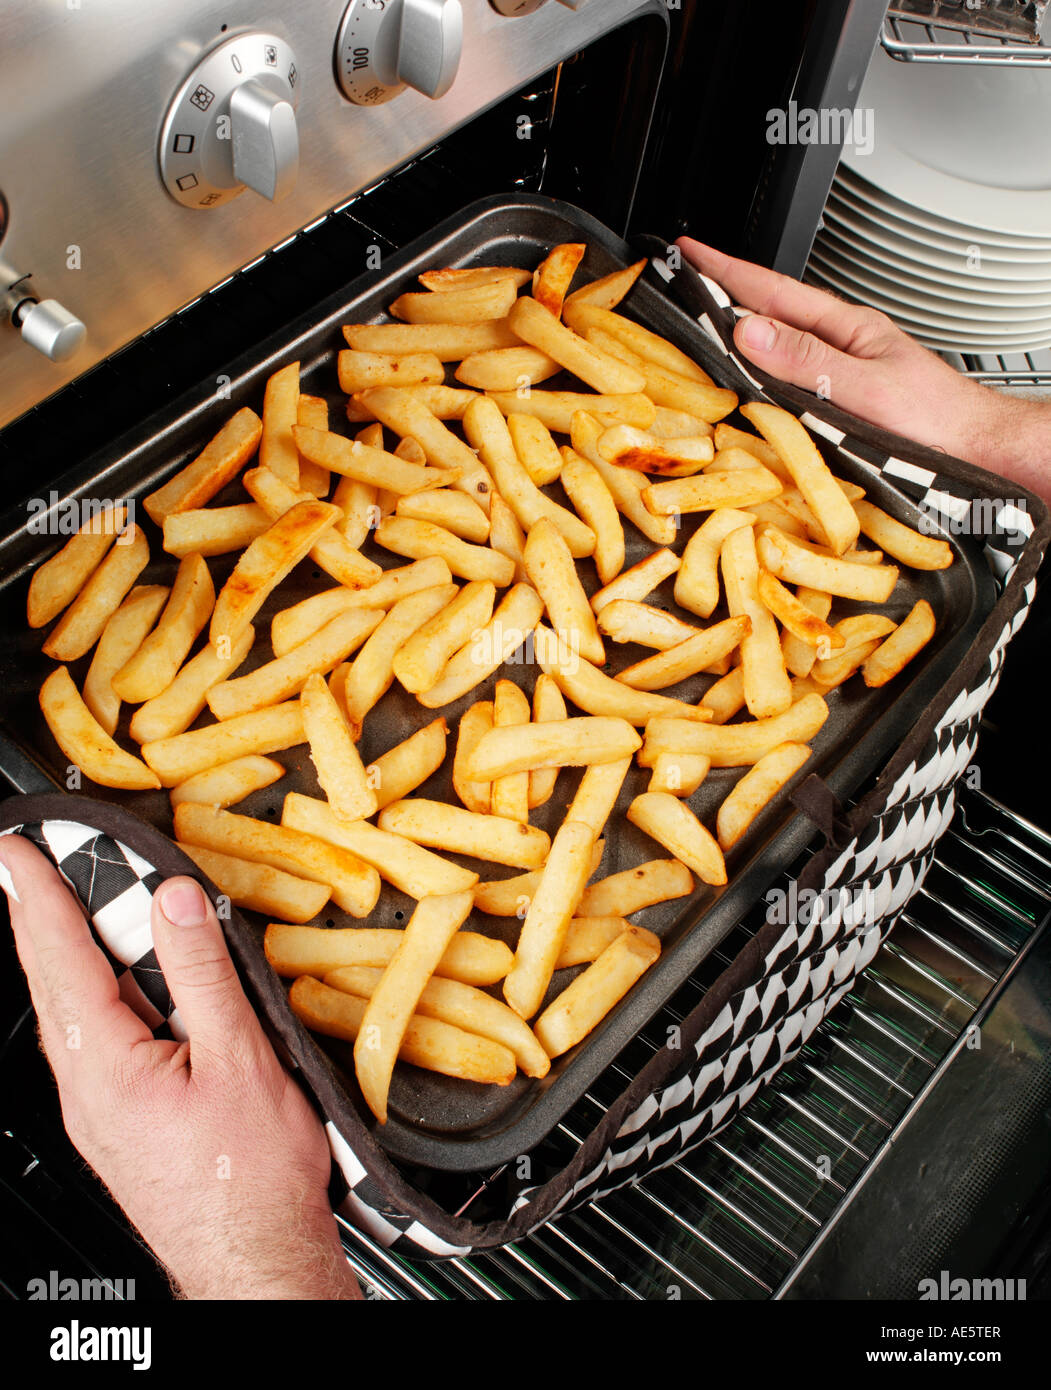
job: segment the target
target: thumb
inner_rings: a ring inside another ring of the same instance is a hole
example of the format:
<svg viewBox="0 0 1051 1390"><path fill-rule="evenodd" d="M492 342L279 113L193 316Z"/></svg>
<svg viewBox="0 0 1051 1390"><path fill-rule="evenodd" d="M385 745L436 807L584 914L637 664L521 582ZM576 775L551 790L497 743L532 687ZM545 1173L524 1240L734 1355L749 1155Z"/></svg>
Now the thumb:
<svg viewBox="0 0 1051 1390"><path fill-rule="evenodd" d="M847 408L852 392L863 384L862 375L866 366L871 370L872 366L834 348L813 334L762 315L749 314L738 322L734 331L735 345L749 360L776 378L828 398L835 392L836 399Z"/></svg>
<svg viewBox="0 0 1051 1390"><path fill-rule="evenodd" d="M152 926L156 954L170 993L190 1040L191 1057L203 1051L220 1055L249 1047L263 1039L260 1025L245 995L228 950L216 913L199 884L189 877L177 877L162 883L153 897Z"/></svg>

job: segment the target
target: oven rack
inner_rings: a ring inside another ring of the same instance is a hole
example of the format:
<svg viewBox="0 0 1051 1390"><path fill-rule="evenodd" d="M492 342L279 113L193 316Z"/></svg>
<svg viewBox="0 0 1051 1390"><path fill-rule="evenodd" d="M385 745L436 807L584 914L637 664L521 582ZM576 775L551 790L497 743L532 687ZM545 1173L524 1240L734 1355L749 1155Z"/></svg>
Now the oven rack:
<svg viewBox="0 0 1051 1390"><path fill-rule="evenodd" d="M681 1160L628 1188L555 1220L521 1242L471 1257L433 1263L410 1263L342 1222L345 1251L370 1299L431 1301L728 1299L757 1301L778 1297L945 1057L959 1044L977 1010L1029 940L1051 905L1051 836L980 790L964 790L930 872L869 969L797 1057L727 1128ZM731 959L757 922L748 919L587 1094L536 1153L538 1162L564 1163L622 1085ZM485 1182L465 1212L484 1204Z"/></svg>
<svg viewBox="0 0 1051 1390"><path fill-rule="evenodd" d="M1051 65L1051 47L1023 42L1006 37L999 39L989 36L977 36L968 30L948 27L944 21L937 24L926 23L919 17L907 19L893 14L887 14L880 35L881 46L895 61L957 65L965 64L1004 67L1030 67L1045 68Z"/></svg>
<svg viewBox="0 0 1051 1390"><path fill-rule="evenodd" d="M1006 390L1031 391L1051 394L1051 348L1037 352L1021 354L969 355L944 354L949 361L966 375L987 384L997 386Z"/></svg>

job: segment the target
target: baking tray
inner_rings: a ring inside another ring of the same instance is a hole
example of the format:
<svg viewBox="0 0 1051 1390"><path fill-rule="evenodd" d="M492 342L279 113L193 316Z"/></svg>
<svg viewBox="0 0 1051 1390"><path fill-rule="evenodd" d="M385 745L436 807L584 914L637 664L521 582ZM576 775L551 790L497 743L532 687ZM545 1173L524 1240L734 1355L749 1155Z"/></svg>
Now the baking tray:
<svg viewBox="0 0 1051 1390"><path fill-rule="evenodd" d="M585 1041L556 1061L542 1081L521 1076L503 1089L443 1077L402 1064L395 1069L387 1126L376 1126L360 1102L349 1045L300 1033L301 1056L317 1066L321 1047L359 1112L390 1155L428 1168L483 1172L534 1147L814 838L814 826L788 800L799 778L816 771L843 801L882 765L955 669L997 596L978 541L946 534L957 560L946 572L904 572L887 611L900 620L919 596L929 600L939 621L936 636L900 681L873 692L853 681L830 696L831 714L802 773L768 806L727 858L730 882L723 889L701 885L691 897L647 908L635 919L662 938L662 957ZM633 248L581 210L537 194L482 199L391 257L380 271L353 280L323 304L229 365L229 395L206 382L195 398L182 398L139 431L77 465L56 486L59 497L139 499L193 457L235 409L247 404L260 411L266 377L287 362L300 359L303 389L329 399L333 429L350 434L335 370L342 323L380 320L390 302L431 266L506 263L533 268L558 241L587 242L580 282L636 260ZM66 787L67 766L39 712L36 691L53 664L40 653L42 634L28 631L23 618L29 572L65 539L27 534L24 510L0 521L0 593L6 617L0 672L7 694L0 726L0 771L21 791ZM718 381L755 396L688 314L672 303L652 269L634 287L622 308L691 353ZM627 821L622 811L649 781L649 772L633 767L607 830L600 877L667 853ZM365 722L361 751L366 762L437 716L395 685ZM287 768L287 778L231 809L276 821L285 791L319 792L305 747L276 755ZM284 582L258 617L256 646L241 674L271 657L267 636L272 613L331 583L307 560ZM914 503L819 439L818 446L881 507L913 526L920 518ZM170 835L173 827L167 793L125 793L85 784L83 792L117 802ZM742 770L715 769L688 802L707 823ZM453 741L460 713L478 698L490 698L496 676L506 676L531 689L533 671L513 663L444 711ZM552 799L531 819L553 835L582 773L563 770ZM155 556L138 582L170 582L174 562L161 549L159 534L140 506L135 509ZM370 924L399 927L411 916L413 901L385 884ZM519 922L476 913L466 926L515 944ZM650 653L640 647L608 644L612 673ZM450 773L442 768L417 791L419 795L452 798ZM628 566L654 547L625 522ZM698 676L667 692L695 702L713 678ZM452 855L492 879L518 872ZM231 556L209 561L218 590L233 564ZM677 613L669 579L649 600ZM360 925L329 905L320 923L331 926ZM364 551L386 567L406 563L368 543ZM580 565L589 592L599 587L591 560ZM220 504L244 498L236 481L217 500ZM71 668L79 686L90 657ZM261 941L263 918L245 913ZM552 995L576 972L556 975ZM838 614L865 608L839 600ZM693 527L687 522L676 548L680 551ZM557 483L547 490L565 504ZM127 731L127 708L117 736Z"/></svg>

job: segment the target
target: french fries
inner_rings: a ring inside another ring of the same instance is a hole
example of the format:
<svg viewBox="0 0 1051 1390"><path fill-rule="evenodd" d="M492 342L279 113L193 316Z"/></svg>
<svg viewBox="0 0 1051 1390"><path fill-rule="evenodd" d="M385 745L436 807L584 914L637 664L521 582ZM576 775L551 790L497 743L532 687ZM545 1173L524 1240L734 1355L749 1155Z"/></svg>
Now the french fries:
<svg viewBox="0 0 1051 1390"><path fill-rule="evenodd" d="M791 685L786 671L776 621L761 599L758 588L759 569L754 534L750 527L739 527L728 535L722 545L720 560L730 615L745 617L749 620L749 629L741 637L741 660L746 704L754 718L764 718L779 714L788 709L792 702Z"/></svg>
<svg viewBox="0 0 1051 1390"><path fill-rule="evenodd" d="M613 495L602 476L594 466L568 446L564 446L561 453L562 465L559 478L574 507L595 536L594 561L600 584L608 585L623 568L625 556L624 532Z"/></svg>
<svg viewBox="0 0 1051 1390"><path fill-rule="evenodd" d="M482 544L488 540L491 522L484 511L466 494L443 488L435 489L400 497L395 508L397 516L431 523L440 526L466 541Z"/></svg>
<svg viewBox="0 0 1051 1390"><path fill-rule="evenodd" d="M32 629L44 626L70 604L102 561L118 533L124 530L127 507L123 504L103 510L88 521L56 554L34 571L30 584L27 600L27 622Z"/></svg>
<svg viewBox="0 0 1051 1390"><path fill-rule="evenodd" d="M508 278L519 288L531 281L533 272L516 267L496 266L497 267L446 268L423 271L418 277L420 283L427 289L438 291L470 287Z"/></svg>
<svg viewBox="0 0 1051 1390"><path fill-rule="evenodd" d="M869 502L856 500L852 503L862 533L893 558L911 568L925 570L939 570L951 566L954 558L952 548L947 542L916 532Z"/></svg>
<svg viewBox="0 0 1051 1390"><path fill-rule="evenodd" d="M562 370L561 365L536 347L519 346L474 353L464 358L455 372L455 378L466 386L487 391L517 391L526 386L542 382Z"/></svg>
<svg viewBox="0 0 1051 1390"><path fill-rule="evenodd" d="M629 926L627 930L617 936L588 968L574 979L537 1019L533 1031L549 1057L556 1057L568 1051L589 1034L622 998L660 955L660 941L654 934L641 927Z"/></svg>
<svg viewBox="0 0 1051 1390"><path fill-rule="evenodd" d="M642 745L642 740L628 721L616 718L581 717L541 723L505 726L495 723L492 729L484 733L465 758L464 773L471 781L483 782L541 768L576 766L617 762L635 752Z"/></svg>
<svg viewBox="0 0 1051 1390"><path fill-rule="evenodd" d="M701 671L708 669L713 663L739 646L743 649L752 632L752 619L746 613L735 616L702 631L682 642L621 671L616 679L636 690L653 691L678 683Z"/></svg>
<svg viewBox="0 0 1051 1390"><path fill-rule="evenodd" d="M628 426L617 426L604 432L598 441L599 452L611 463L633 468L644 473L652 473L667 477L687 476L695 473L714 459L714 448L711 438L705 435L693 438L681 437L666 440Z"/></svg>
<svg viewBox="0 0 1051 1390"><path fill-rule="evenodd" d="M811 751L806 744L786 742L777 746L758 760L735 785L720 807L717 816L717 834L719 845L724 852L733 847L762 810L799 770L810 757Z"/></svg>
<svg viewBox="0 0 1051 1390"><path fill-rule="evenodd" d="M609 876L589 886L580 900L578 911L581 917L605 917L616 913L625 917L657 903L687 896L692 893L694 885L690 869L678 858L653 860Z"/></svg>
<svg viewBox="0 0 1051 1390"><path fill-rule="evenodd" d="M243 549L267 530L271 522L265 511L255 501L227 507L209 507L174 513L163 519L164 550L180 559L195 553L207 558Z"/></svg>
<svg viewBox="0 0 1051 1390"><path fill-rule="evenodd" d="M536 487L545 486L558 478L562 470L562 457L550 431L539 418L527 414L513 413L507 417L507 426L515 451Z"/></svg>
<svg viewBox="0 0 1051 1390"><path fill-rule="evenodd" d="M566 243L555 246L534 272L532 280L532 298L557 318L561 314L563 302L574 275L586 251L586 243Z"/></svg>
<svg viewBox="0 0 1051 1390"><path fill-rule="evenodd" d="M675 719L656 718L647 726L645 742L638 760L647 767L660 752L702 753L710 758L713 767L730 767L752 765L783 742L807 742L815 736L828 718L828 704L819 694L807 694L782 714L741 724L716 726Z"/></svg>
<svg viewBox="0 0 1051 1390"><path fill-rule="evenodd" d="M645 598L663 581L680 568L680 558L668 549L659 549L621 573L613 580L592 596L591 605L594 612L600 616L607 606L617 601L625 600L638 602Z"/></svg>
<svg viewBox="0 0 1051 1390"><path fill-rule="evenodd" d="M142 758L156 774L163 786L172 787L201 772L243 756L281 751L305 742L301 710L298 699L208 726L143 743Z"/></svg>
<svg viewBox="0 0 1051 1390"><path fill-rule="evenodd" d="M377 799L348 728L345 717L321 675L316 672L306 678L300 695L305 733L319 783L336 817L352 822L366 819L378 810Z"/></svg>
<svg viewBox="0 0 1051 1390"><path fill-rule="evenodd" d="M503 319L466 325L456 324L384 324L344 325L342 331L348 346L356 350L396 356L412 353L432 353L443 361L458 361L474 353L519 346L520 341Z"/></svg>
<svg viewBox="0 0 1051 1390"><path fill-rule="evenodd" d="M264 935L264 953L276 973L287 978L309 975L322 979L329 972L346 966L383 967L388 964L404 935L402 930L372 927L330 929L271 922ZM435 970L436 975L479 987L498 983L511 967L513 955L506 943L469 931L458 931L451 939Z"/></svg>
<svg viewBox="0 0 1051 1390"><path fill-rule="evenodd" d="M662 609L635 600L619 599L604 605L600 610L598 622L600 630L618 643L632 642L661 651L666 651L699 634L702 630L684 622Z"/></svg>
<svg viewBox="0 0 1051 1390"><path fill-rule="evenodd" d="M448 728L444 718L438 717L381 755L368 767L367 772L376 794L378 809L403 798L423 782L442 765L446 754Z"/></svg>
<svg viewBox="0 0 1051 1390"><path fill-rule="evenodd" d="M129 728L130 736L141 744L173 737L187 730L205 707L209 691L230 677L246 658L254 643L255 630L250 624L230 646L225 655L221 655L209 644L186 663L161 694L141 705L132 717Z"/></svg>
<svg viewBox="0 0 1051 1390"><path fill-rule="evenodd" d="M171 684L197 636L209 620L215 601L215 591L206 562L200 555L191 555L182 560L164 610L156 627L144 640L136 651L112 678L112 688L121 699L133 703L141 703L159 695Z"/></svg>
<svg viewBox="0 0 1051 1390"><path fill-rule="evenodd" d="M147 564L149 556L148 543L142 529L135 525L131 528L131 540L129 544L114 545L99 564L41 647L46 655L60 662L74 661L91 649L100 636L109 618L118 608Z"/></svg>
<svg viewBox="0 0 1051 1390"><path fill-rule="evenodd" d="M536 869L504 879L479 882L474 888L475 906L479 910L495 916L524 918L542 876L542 869ZM589 876L596 872L602 857L604 841L599 839L593 843Z"/></svg>
<svg viewBox="0 0 1051 1390"><path fill-rule="evenodd" d="M530 585L519 583L510 588L486 626L475 633L471 643L450 659L437 683L416 697L427 708L440 708L467 694L513 656L539 624L543 609L543 602Z"/></svg>
<svg viewBox="0 0 1051 1390"><path fill-rule="evenodd" d="M540 517L531 527L526 538L524 561L527 577L542 599L553 627L563 641L590 661L602 665L605 661L605 651L597 625L568 546L553 522L546 517Z"/></svg>
<svg viewBox="0 0 1051 1390"><path fill-rule="evenodd" d="M782 492L782 484L776 476L760 464L750 469L716 472L710 471L700 476L680 478L647 486L642 493L643 503L654 514L684 513L721 508L746 508L749 504L765 502Z"/></svg>
<svg viewBox="0 0 1051 1390"><path fill-rule="evenodd" d="M665 847L704 882L715 886L727 883L725 864L718 844L707 829L684 803L669 793L645 792L633 800L626 813L629 820Z"/></svg>
<svg viewBox="0 0 1051 1390"><path fill-rule="evenodd" d="M260 417L246 407L237 411L196 458L159 489L144 498L143 504L150 518L159 526L171 515L205 506L241 469L255 453L260 443L263 426Z"/></svg>
<svg viewBox="0 0 1051 1390"><path fill-rule="evenodd" d="M319 914L330 898L329 886L269 866L191 844L183 844L179 847L233 904L269 916L278 916L292 924L307 923Z"/></svg>
<svg viewBox="0 0 1051 1390"><path fill-rule="evenodd" d="M449 603L420 627L396 652L392 664L393 672L404 688L412 693L428 690L435 684L448 660L470 641L475 631L485 627L492 615L497 587L490 581L472 581L464 586Z"/></svg>
<svg viewBox="0 0 1051 1390"><path fill-rule="evenodd" d="M528 825L529 820L529 771L513 767L491 778L474 780L488 780L490 784L490 814ZM522 728L530 723L531 711L528 698L513 681L502 679L495 683L493 703L493 726L505 735L510 735L513 741ZM466 770L470 776L471 761L477 754L477 748L467 761Z"/></svg>
<svg viewBox="0 0 1051 1390"><path fill-rule="evenodd" d="M493 701L477 701L461 716L452 773L454 790L466 809L477 814L489 815L492 807L492 790L490 782L473 782L466 774L467 763L481 737L494 728L494 710Z"/></svg>
<svg viewBox="0 0 1051 1390"><path fill-rule="evenodd" d="M379 815L379 827L431 848L440 849L510 866L530 869L538 867L547 857L550 841L545 831L496 816L476 813L444 803L415 797L387 805Z"/></svg>
<svg viewBox="0 0 1051 1390"><path fill-rule="evenodd" d="M72 764L91 780L101 785L131 790L154 789L160 785L159 777L145 763L119 747L94 717L80 696L66 666L60 666L46 678L39 693L39 705L56 743Z"/></svg>
<svg viewBox="0 0 1051 1390"><path fill-rule="evenodd" d="M453 600L458 592L455 585L449 584L418 592L398 601L385 615L366 640L347 673L344 691L346 713L353 737L358 738L365 717L391 685L394 678L393 664L398 651L419 629Z"/></svg>
<svg viewBox="0 0 1051 1390"><path fill-rule="evenodd" d="M504 319L515 302L516 286L512 280L504 278L484 283L439 291L423 292L408 292L398 297L389 307L392 317L414 324L443 324L466 325Z"/></svg>
<svg viewBox="0 0 1051 1390"><path fill-rule="evenodd" d="M441 384L444 380L444 368L440 359L432 352L409 353L398 356L347 349L338 353L337 366L340 387L348 396L375 386L402 386L412 384Z"/></svg>
<svg viewBox="0 0 1051 1390"><path fill-rule="evenodd" d="M372 388L361 395L363 402L383 424L403 435L415 439L426 456L427 462L437 468L457 475L446 480L475 500L488 515L494 483L485 466L466 444L455 435L427 406L407 392L393 388ZM479 399L472 396L468 409Z"/></svg>
<svg viewBox="0 0 1051 1390"><path fill-rule="evenodd" d="M112 678L138 649L157 619L169 595L168 587L146 585L133 588L120 606L108 620L97 645L82 691L84 702L105 732L112 736L117 728L121 699L112 686Z"/></svg>
<svg viewBox="0 0 1051 1390"><path fill-rule="evenodd" d="M880 687L896 676L933 637L936 625L932 608L927 601L922 599L917 602L903 621L872 654L867 657L862 666L862 675L866 685L870 687Z"/></svg>
<svg viewBox="0 0 1051 1390"><path fill-rule="evenodd" d="M505 587L514 581L514 563L507 557L484 546L470 544L443 527L430 522L395 515L384 517L375 531L376 543L396 554L415 559L438 555L445 561L453 575L472 581L488 581L498 587Z"/></svg>
<svg viewBox="0 0 1051 1390"><path fill-rule="evenodd" d="M308 553L312 560L340 583L352 588L362 587L376 581L382 573L378 565L362 556L338 528L338 518L318 535ZM308 503L315 500L311 493L290 488L281 478L266 469L258 468L246 473L243 480L245 488L267 514L272 522L276 522L299 503ZM320 469L320 465L306 458L309 467Z"/></svg>
<svg viewBox="0 0 1051 1390"><path fill-rule="evenodd" d="M553 678L542 672L538 677L534 686L532 704L532 718L534 723L561 721L568 717L564 698ZM554 791L559 771L558 767L532 770L529 774L528 795L528 806L532 809L546 803Z"/></svg>
<svg viewBox="0 0 1051 1390"><path fill-rule="evenodd" d="M517 300L508 317L509 326L524 341L537 348L567 369L599 393L624 395L643 391L646 385L645 375L601 351L561 323L551 311L530 297L522 297Z"/></svg>
<svg viewBox="0 0 1051 1390"><path fill-rule="evenodd" d="M285 767L274 760L257 755L249 755L198 774L172 789L170 796L173 809L182 802L191 802L223 809L240 802L253 792L273 784L285 775Z"/></svg>
<svg viewBox="0 0 1051 1390"><path fill-rule="evenodd" d="M776 528L768 526L763 528L757 540L757 551L761 562L776 578L841 597L876 603L886 602L896 584L899 572L896 567L883 565L858 565L846 560L818 555Z"/></svg>
<svg viewBox="0 0 1051 1390"><path fill-rule="evenodd" d="M541 420L550 431L569 434L573 416L579 412L591 412L603 425L626 424L648 429L655 422L656 408L648 396L640 392L612 394L593 394L564 391L535 391L524 397L518 391L489 391L486 397L494 402L505 416L515 413L530 414Z"/></svg>
<svg viewBox="0 0 1051 1390"><path fill-rule="evenodd" d="M265 389L261 438L259 445L259 461L261 466L276 476L290 488L298 489L300 485L299 470L299 453L292 433L297 423L300 391L299 381L300 363L296 360L271 375Z"/></svg>

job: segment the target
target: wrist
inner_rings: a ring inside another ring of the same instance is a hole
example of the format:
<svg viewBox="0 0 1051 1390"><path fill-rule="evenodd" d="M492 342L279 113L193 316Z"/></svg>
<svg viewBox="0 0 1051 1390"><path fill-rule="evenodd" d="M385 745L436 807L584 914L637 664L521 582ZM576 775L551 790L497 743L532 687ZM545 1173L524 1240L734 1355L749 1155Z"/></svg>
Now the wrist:
<svg viewBox="0 0 1051 1390"><path fill-rule="evenodd" d="M960 456L1047 499L1051 491L1051 403L1013 396L987 387L975 385L978 396L974 422Z"/></svg>

